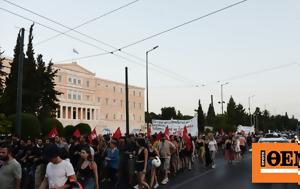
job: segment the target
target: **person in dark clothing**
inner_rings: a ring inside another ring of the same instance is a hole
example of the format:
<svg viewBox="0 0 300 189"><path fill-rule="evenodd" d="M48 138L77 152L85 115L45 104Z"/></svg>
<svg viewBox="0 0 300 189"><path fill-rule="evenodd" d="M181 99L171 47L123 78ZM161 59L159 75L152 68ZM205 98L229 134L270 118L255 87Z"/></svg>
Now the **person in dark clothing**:
<svg viewBox="0 0 300 189"><path fill-rule="evenodd" d="M212 163L212 158L211 158L208 145L209 141L208 136L205 136L205 163L206 167L209 167Z"/></svg>

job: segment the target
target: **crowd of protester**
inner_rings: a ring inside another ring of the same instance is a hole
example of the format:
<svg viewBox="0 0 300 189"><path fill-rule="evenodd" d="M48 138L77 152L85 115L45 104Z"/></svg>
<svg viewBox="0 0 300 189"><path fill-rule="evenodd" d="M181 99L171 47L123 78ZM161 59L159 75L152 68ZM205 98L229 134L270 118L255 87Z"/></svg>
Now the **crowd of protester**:
<svg viewBox="0 0 300 189"><path fill-rule="evenodd" d="M15 136L3 138L0 142L0 188L10 189L13 188L27 189L64 188L77 180L84 189L115 188L157 188L168 183L170 179L175 178L177 174L194 169L199 169L199 167L216 168L216 154L224 154L224 158L230 165L240 161L247 150L255 138L254 134L245 136L241 134L232 133L228 134L212 134L214 133L201 134L197 137L192 137L190 134L188 138L173 135L167 136L161 133L150 136L141 134L125 136L114 138L110 135L99 135L93 140L86 136L67 138L56 136L52 138L21 139Z"/></svg>

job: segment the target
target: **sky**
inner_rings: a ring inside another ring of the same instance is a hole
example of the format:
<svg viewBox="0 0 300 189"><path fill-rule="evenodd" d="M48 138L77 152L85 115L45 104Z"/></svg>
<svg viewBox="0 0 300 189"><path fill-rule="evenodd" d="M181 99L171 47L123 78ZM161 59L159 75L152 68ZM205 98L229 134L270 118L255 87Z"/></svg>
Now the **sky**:
<svg viewBox="0 0 300 189"><path fill-rule="evenodd" d="M90 39L73 31L68 32L69 36L61 35L44 43L40 42L61 32L65 32L67 29L10 4L5 1L0 0L0 18L1 22L0 37L0 46L7 57L12 57L17 35L21 26L27 29L25 43L27 43L28 30L32 22L3 11L3 8L23 16L35 22L33 43L36 54L43 54L45 60L60 63L64 59L68 63L74 61L95 73L99 77L124 83L124 75L125 65L129 70L129 83L136 86L145 87L146 78L145 71L145 53L156 45L160 46L149 54L149 110L160 114L160 107L173 106L184 114L194 115L199 99L206 114L210 101L213 94L215 111L220 114L221 83L229 82L223 89L225 103L232 96L237 103L241 103L248 111L248 97L252 96L251 101L251 112L257 107L268 110L273 114L283 114L287 111L289 116L300 118L300 82L299 78L300 70L300 0L249 0L231 8L129 47L119 52L83 59L77 59L81 57L108 52L115 50L98 42L102 41L118 49L132 43L237 2L232 0L139 0L126 7L112 13L81 27L76 30L90 37ZM32 0L9 0L9 1L41 15L56 21L70 28L74 28L86 21L104 14L134 1L135 0L91 0L87 1L61 0L44 1ZM39 24L52 28L56 31L44 27ZM73 53L73 47L79 54Z"/></svg>

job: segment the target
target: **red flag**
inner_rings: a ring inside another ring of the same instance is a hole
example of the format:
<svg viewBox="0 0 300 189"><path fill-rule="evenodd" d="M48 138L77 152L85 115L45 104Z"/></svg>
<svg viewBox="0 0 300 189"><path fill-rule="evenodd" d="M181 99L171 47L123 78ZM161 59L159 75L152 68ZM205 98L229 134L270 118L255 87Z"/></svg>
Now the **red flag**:
<svg viewBox="0 0 300 189"><path fill-rule="evenodd" d="M81 135L80 131L78 130L80 129L76 129L73 134L74 137L79 138Z"/></svg>
<svg viewBox="0 0 300 189"><path fill-rule="evenodd" d="M90 134L89 133L88 139L91 144L93 140L97 138L97 135L95 127Z"/></svg>
<svg viewBox="0 0 300 189"><path fill-rule="evenodd" d="M51 138L53 138L59 135L58 134L56 127L53 127L49 133L48 132L48 136Z"/></svg>
<svg viewBox="0 0 300 189"><path fill-rule="evenodd" d="M188 134L188 132L186 127L185 125L183 132L183 140L185 141L187 150L190 150L192 147L192 143L190 138Z"/></svg>
<svg viewBox="0 0 300 189"><path fill-rule="evenodd" d="M112 137L114 139L115 139L119 140L122 135L120 128L119 126L116 131L114 133Z"/></svg>
<svg viewBox="0 0 300 189"><path fill-rule="evenodd" d="M147 130L147 136L149 140L151 137L151 127L148 127Z"/></svg>
<svg viewBox="0 0 300 189"><path fill-rule="evenodd" d="M162 136L162 135L161 131L158 135L157 133L156 139L157 141L161 140Z"/></svg>
<svg viewBox="0 0 300 189"><path fill-rule="evenodd" d="M165 139L168 140L170 139L169 130L168 126L167 128L166 126L164 133Z"/></svg>

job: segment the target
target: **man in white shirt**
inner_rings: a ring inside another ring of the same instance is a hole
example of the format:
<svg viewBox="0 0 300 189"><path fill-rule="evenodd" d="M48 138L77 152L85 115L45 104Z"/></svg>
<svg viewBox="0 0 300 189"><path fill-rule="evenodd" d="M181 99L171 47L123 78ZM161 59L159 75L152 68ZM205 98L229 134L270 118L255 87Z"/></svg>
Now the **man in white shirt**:
<svg viewBox="0 0 300 189"><path fill-rule="evenodd" d="M39 188L40 189L47 189L45 188L54 189L65 189L69 187L66 183L71 180L75 180L75 173L72 165L69 161L63 160L59 157L60 151L60 150L54 143L53 145L49 145L45 150L45 155L49 160L50 161L47 166L46 171L45 177L42 183Z"/></svg>

